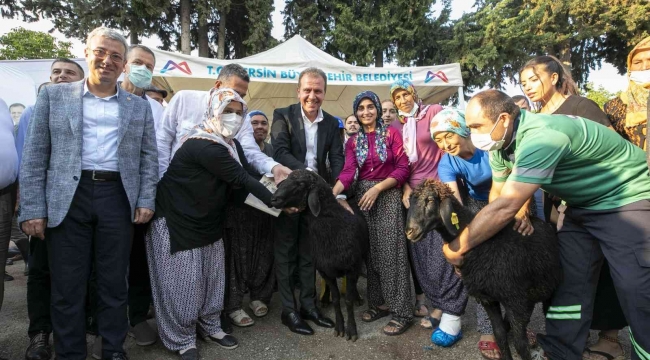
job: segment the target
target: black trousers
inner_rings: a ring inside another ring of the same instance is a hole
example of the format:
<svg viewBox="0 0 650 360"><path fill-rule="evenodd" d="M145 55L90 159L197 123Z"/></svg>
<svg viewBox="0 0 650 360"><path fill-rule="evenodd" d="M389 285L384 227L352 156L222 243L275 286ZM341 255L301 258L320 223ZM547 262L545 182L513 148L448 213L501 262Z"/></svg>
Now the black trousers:
<svg viewBox="0 0 650 360"><path fill-rule="evenodd" d="M133 233L133 228L129 203L121 181L101 182L82 177L79 184L66 217L59 226L46 229L46 241L48 248L51 277L51 315L54 337L55 351L59 360L86 360L86 320L85 303L87 292L87 285L93 261L96 269L98 306L97 313L98 335L102 336L103 358L110 358L111 353L124 353L123 344L128 331L127 312L127 273Z"/></svg>
<svg viewBox="0 0 650 360"><path fill-rule="evenodd" d="M568 207L565 212L564 225L558 233L561 262L564 274L563 280L553 296L546 317L546 335L539 336L539 342L551 360L565 359L570 360L581 360L591 324L596 291L604 258L608 260L612 280L623 312L630 326L629 333L632 346L632 359L647 359L650 351L650 221L650 200L642 200L616 209L596 211Z"/></svg>
<svg viewBox="0 0 650 360"><path fill-rule="evenodd" d="M128 307L130 325L134 326L142 322L147 320L147 315L152 299L150 279L146 253L145 240L145 236L149 226L149 224L138 224L134 225L134 231L132 248L130 257L129 274Z"/></svg>
<svg viewBox="0 0 650 360"><path fill-rule="evenodd" d="M274 252L278 287L284 311L298 310L293 292L295 288L294 274L297 270L300 283L300 307L309 310L315 308L315 270L312 259L307 225L306 220L299 214L289 214L281 213L276 221L275 232L275 248Z"/></svg>
<svg viewBox="0 0 650 360"><path fill-rule="evenodd" d="M35 237L31 237L30 242L29 273L27 281L27 304L29 321L28 334L30 338L39 332L52 333L52 328L50 314L51 292L51 283L48 256L48 249L47 242Z"/></svg>

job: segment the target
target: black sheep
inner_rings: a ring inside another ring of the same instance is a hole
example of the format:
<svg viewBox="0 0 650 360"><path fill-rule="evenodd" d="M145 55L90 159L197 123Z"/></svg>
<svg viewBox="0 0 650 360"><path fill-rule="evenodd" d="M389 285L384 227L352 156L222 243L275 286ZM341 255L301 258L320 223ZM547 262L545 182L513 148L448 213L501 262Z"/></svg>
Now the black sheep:
<svg viewBox="0 0 650 360"><path fill-rule="evenodd" d="M310 211L305 212L307 219L312 257L316 268L331 290L333 303L336 315L335 335L343 337L347 334L347 340L357 341L358 337L354 315L354 303L359 297L356 284L368 251L368 233L366 221L359 213L352 214L343 208L337 201L332 193L332 189L323 178L314 172L306 170L294 170L287 179L281 182L271 200L271 204L276 208L296 207L302 212L308 207ZM346 294L346 305L348 316L348 323L346 329L340 306L340 294L336 278L347 277Z"/></svg>
<svg viewBox="0 0 650 360"><path fill-rule="evenodd" d="M489 239L465 254L463 264L459 269L465 286L469 294L477 299L484 307L490 319L496 339L504 360L512 360L507 338L508 327L512 330L514 343L517 353L525 360L531 359L526 330L536 302L546 302L559 284L562 275L556 234L553 227L534 217L531 221L535 230L531 236L523 236L513 229L513 222ZM472 220L475 214L458 202L448 186L436 180L427 180L415 189L410 200L411 206L408 213L406 230L407 238L414 242L419 241L428 231L437 230L445 242L452 242ZM509 325L504 322L500 304L504 307Z"/></svg>

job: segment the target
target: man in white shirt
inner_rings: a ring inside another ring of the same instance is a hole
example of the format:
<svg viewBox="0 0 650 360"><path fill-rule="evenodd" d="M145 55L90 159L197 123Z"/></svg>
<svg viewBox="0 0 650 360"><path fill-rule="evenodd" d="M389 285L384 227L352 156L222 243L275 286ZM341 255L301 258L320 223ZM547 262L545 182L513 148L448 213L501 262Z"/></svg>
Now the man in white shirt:
<svg viewBox="0 0 650 360"><path fill-rule="evenodd" d="M186 90L176 93L166 108L161 121L160 127L157 132L157 143L159 155L159 172L161 179L180 144L180 139L190 130L201 123L208 103L209 91L201 91ZM261 174L272 173L277 184L287 177L291 170L275 161L261 151L255 140L250 122L245 121L236 137L243 149L246 157L251 166ZM244 68L236 64L230 64L223 67L215 84L214 88L233 88L242 98L246 95L250 79L248 74Z"/></svg>

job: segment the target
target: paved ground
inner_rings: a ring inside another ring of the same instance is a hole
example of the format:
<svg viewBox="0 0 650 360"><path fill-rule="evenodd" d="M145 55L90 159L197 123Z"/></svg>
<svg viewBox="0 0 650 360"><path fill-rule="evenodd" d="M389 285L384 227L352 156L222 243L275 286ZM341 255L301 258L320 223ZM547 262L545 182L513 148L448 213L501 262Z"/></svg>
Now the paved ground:
<svg viewBox="0 0 650 360"><path fill-rule="evenodd" d="M279 299L275 296L269 313L265 318L257 319L254 326L247 328L236 328L234 334L240 341L240 347L234 350L224 350L215 345L202 342L198 344L202 359L256 360L313 359L333 360L338 359L383 359L423 359L478 360L482 358L475 348L479 337L476 332L475 317L475 302L471 300L466 313L463 318L463 331L465 338L452 348L446 349L431 346L429 338L431 332L415 325L404 334L396 337L387 337L380 332L386 321L367 324L358 320L360 338L355 344L335 337L330 329L315 328L316 332L315 336L299 336L290 332L279 322ZM18 261L15 265L7 267L9 273L15 277L14 281L5 283L5 294L4 303L0 316L0 356L12 360L22 360L27 346L26 278L22 273L23 263ZM155 345L147 347L138 347L130 337L125 345L131 360L164 360L179 359L177 355L165 349L159 340ZM543 317L539 309L535 312L530 327L534 331L543 331ZM629 357L629 341L625 335L628 331L621 331L620 338ZM365 281L361 281L360 292L365 298ZM333 318L333 311L329 307L324 313ZM362 307L357 310L356 318L360 319ZM89 350L93 340L89 337Z"/></svg>

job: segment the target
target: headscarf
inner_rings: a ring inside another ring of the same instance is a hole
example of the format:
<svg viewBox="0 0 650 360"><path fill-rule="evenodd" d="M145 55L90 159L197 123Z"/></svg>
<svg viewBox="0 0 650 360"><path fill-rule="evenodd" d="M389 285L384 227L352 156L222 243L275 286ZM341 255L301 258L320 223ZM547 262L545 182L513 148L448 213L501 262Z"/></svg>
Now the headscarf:
<svg viewBox="0 0 650 360"><path fill-rule="evenodd" d="M625 127L633 127L647 122L647 104L650 93L650 83L642 84L637 83L629 79L628 83L628 89L621 94L621 100L627 105ZM650 51L650 37L647 37L637 44L629 54L627 59L628 79L630 75L630 70L633 57L638 53L644 51Z"/></svg>
<svg viewBox="0 0 650 360"><path fill-rule="evenodd" d="M224 88L218 89L212 88L208 97L207 107L204 115L202 123L193 128L186 136L181 139L181 144L191 138L209 140L222 145L226 147L233 158L241 164L235 145L231 138L227 138L222 135L222 123L220 119L223 112L230 102L234 101L242 104L243 111L242 118L246 118L247 108L246 102L233 90L229 88ZM241 125L236 133L231 136L234 137L241 128Z"/></svg>
<svg viewBox="0 0 650 360"><path fill-rule="evenodd" d="M251 120L253 116L261 115L262 116L268 121L268 117L260 110L251 110L247 115L246 119L249 121Z"/></svg>
<svg viewBox="0 0 650 360"><path fill-rule="evenodd" d="M402 135L404 144L404 149L409 159L410 164L418 161L417 148L417 135L416 137L417 122L423 119L427 113L429 105L423 106L421 101L412 83L406 79L398 79L391 85L390 92L391 99L398 110L398 116L399 120L404 126L402 131ZM410 114L403 113L396 105L393 96L394 92L401 89L405 90L411 94L414 99L414 107L415 111Z"/></svg>
<svg viewBox="0 0 650 360"><path fill-rule="evenodd" d="M443 132L453 132L464 138L469 137L470 131L466 125L465 116L463 111L451 108L448 108L441 111L432 118L430 125L430 131L432 138L437 134Z"/></svg>
<svg viewBox="0 0 650 360"><path fill-rule="evenodd" d="M353 104L353 112L356 118L357 109L360 102L365 99L371 100L377 110L376 126L375 133L375 150L381 162L384 163L387 158L386 139L388 135L388 126L384 125L382 119L382 112L381 103L377 95L371 91L365 91L358 94L355 98ZM363 126L361 126L357 135L355 142L355 151L359 168L361 168L365 161L368 155L369 145L367 135L364 130ZM361 123L358 118L356 119Z"/></svg>

